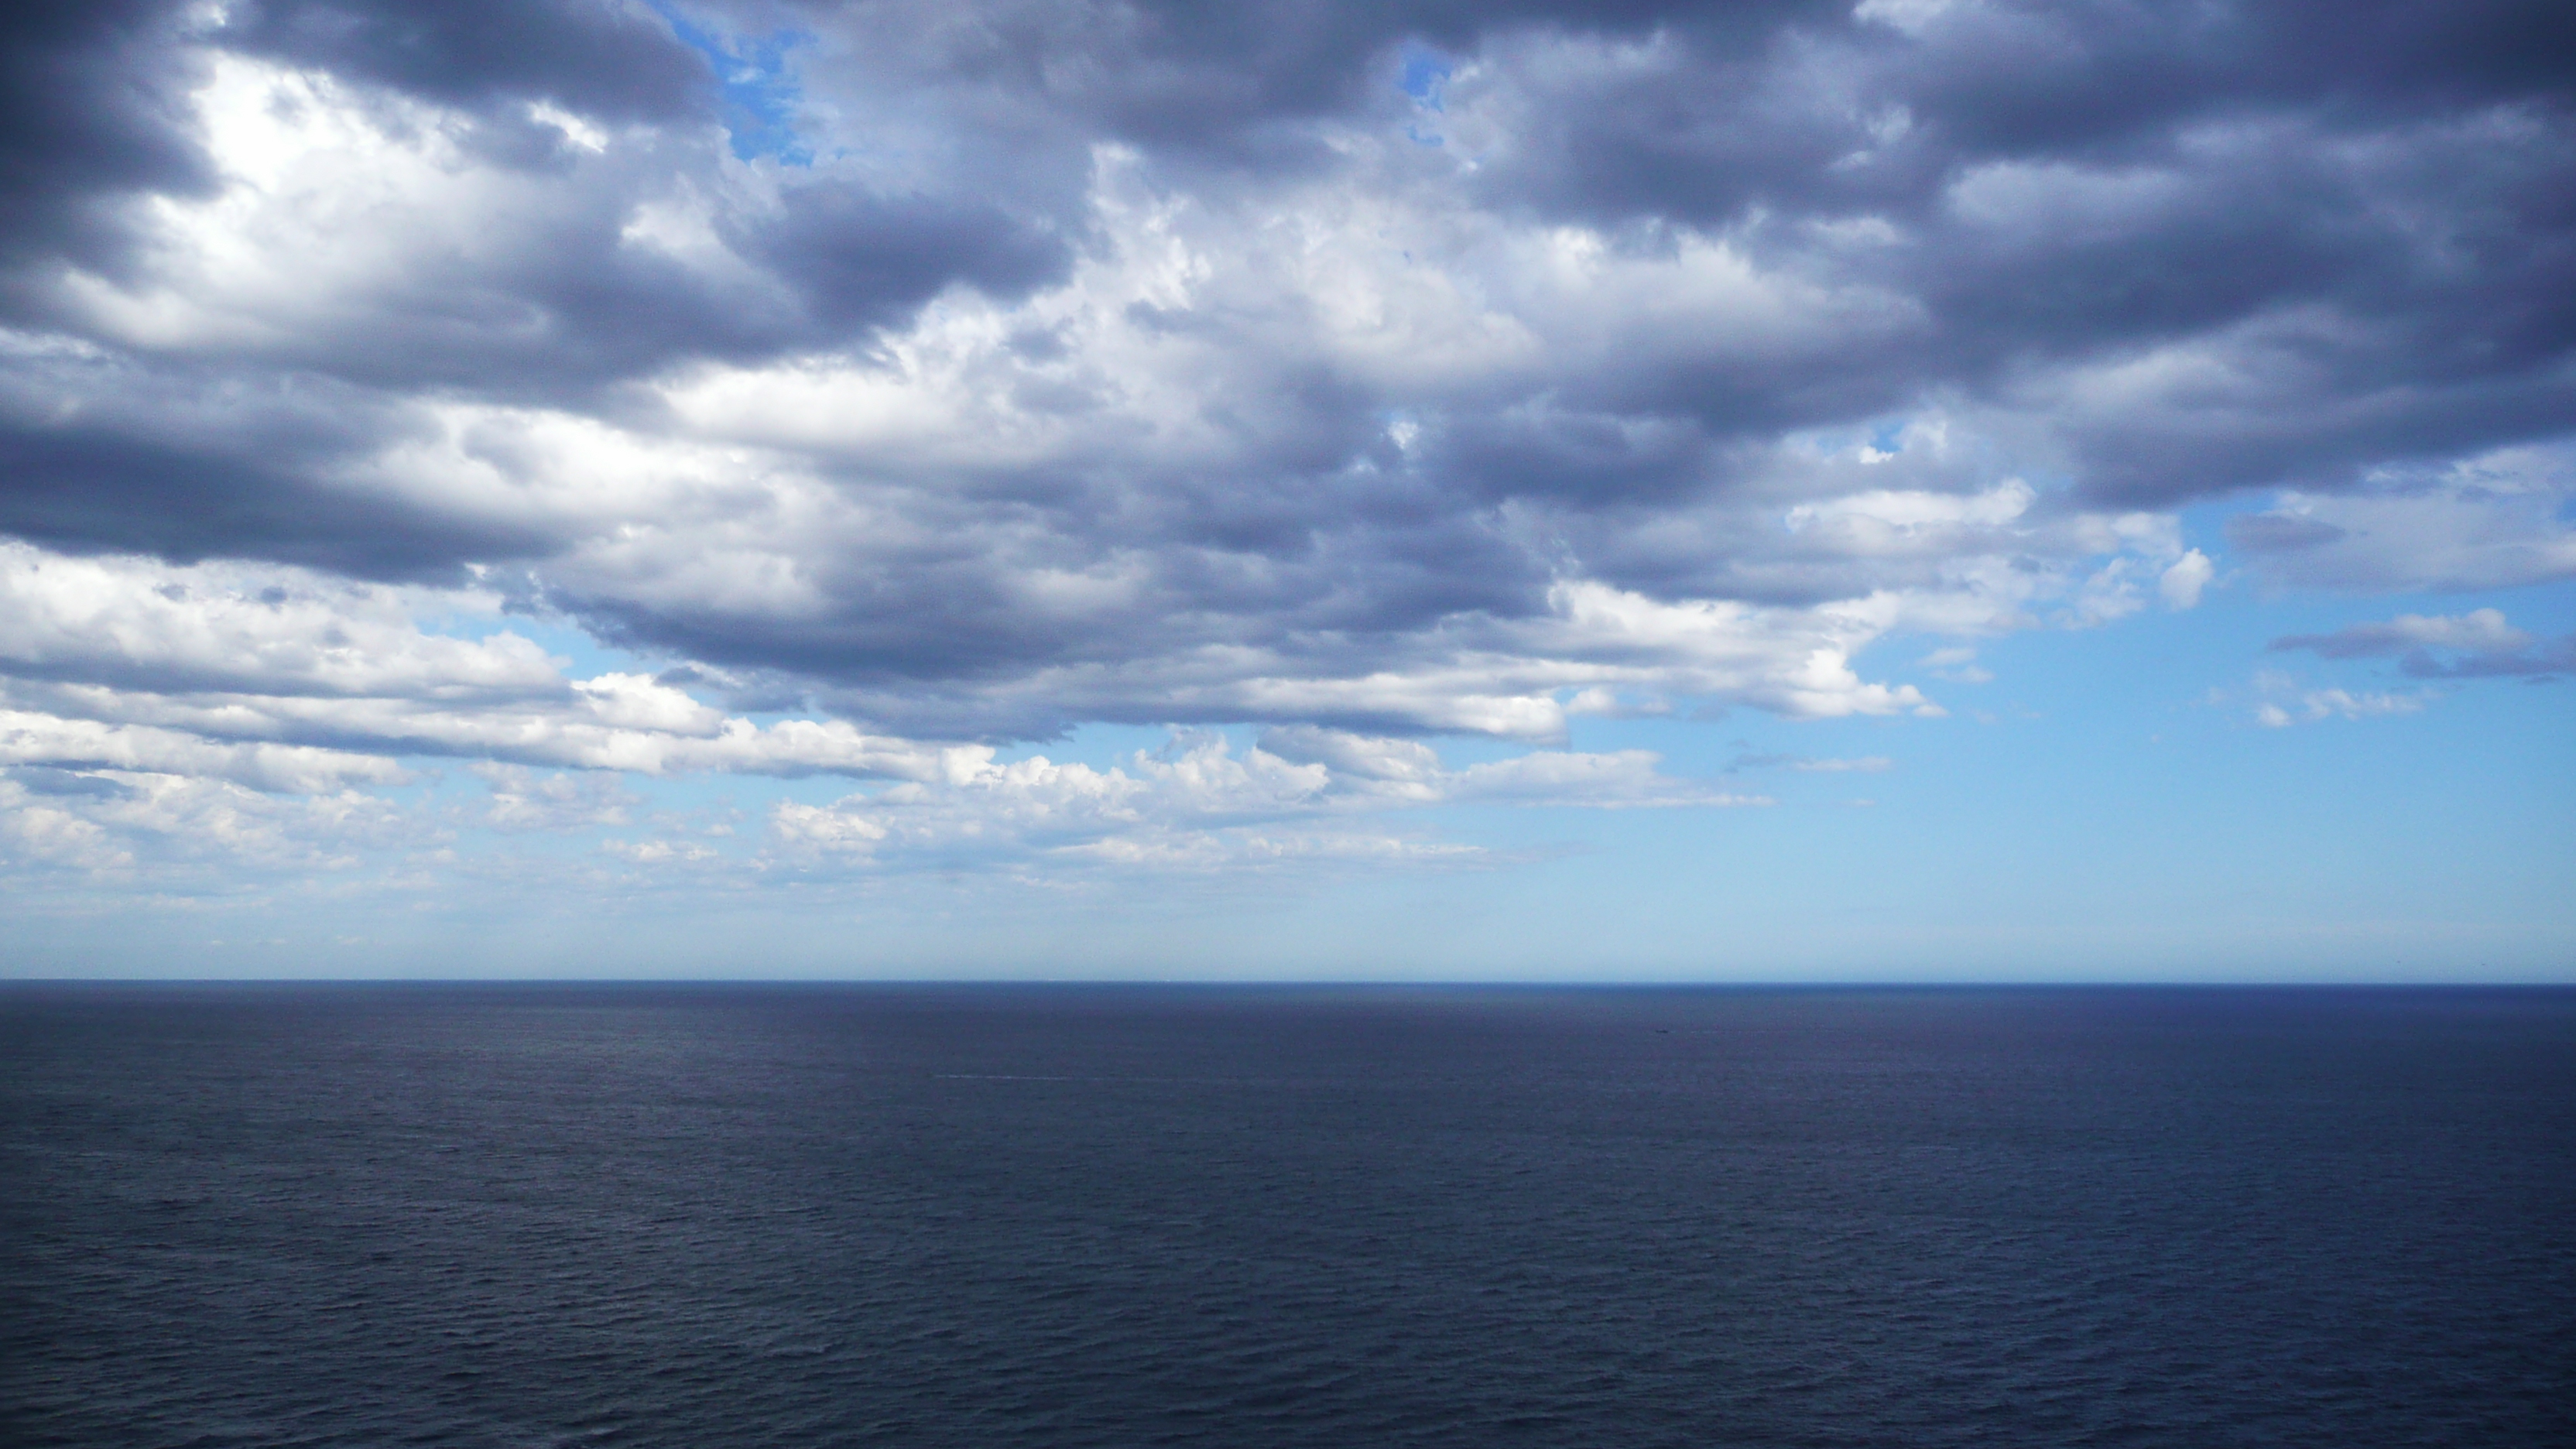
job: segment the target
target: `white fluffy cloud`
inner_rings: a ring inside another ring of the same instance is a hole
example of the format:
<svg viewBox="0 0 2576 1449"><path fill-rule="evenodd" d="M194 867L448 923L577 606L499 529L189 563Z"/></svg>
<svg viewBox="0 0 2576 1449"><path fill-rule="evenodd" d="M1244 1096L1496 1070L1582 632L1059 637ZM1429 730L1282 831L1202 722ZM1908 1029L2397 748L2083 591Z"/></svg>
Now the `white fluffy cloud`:
<svg viewBox="0 0 2576 1449"><path fill-rule="evenodd" d="M2197 606L2205 589L2215 576L2215 564L2197 548L2188 551L2160 574L2158 584L2159 592L2168 608L2186 611Z"/></svg>

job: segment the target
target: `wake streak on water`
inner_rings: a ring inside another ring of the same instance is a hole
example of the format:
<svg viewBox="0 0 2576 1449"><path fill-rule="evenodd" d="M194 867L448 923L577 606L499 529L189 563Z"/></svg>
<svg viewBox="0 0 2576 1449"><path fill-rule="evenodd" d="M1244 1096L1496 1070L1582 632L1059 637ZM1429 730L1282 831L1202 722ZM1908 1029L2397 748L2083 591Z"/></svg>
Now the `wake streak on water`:
<svg viewBox="0 0 2576 1449"><path fill-rule="evenodd" d="M0 985L0 1442L16 1445L1572 1445L2569 1444L2576 1427L2576 992L2348 990L1677 991L988 987L116 987Z"/></svg>

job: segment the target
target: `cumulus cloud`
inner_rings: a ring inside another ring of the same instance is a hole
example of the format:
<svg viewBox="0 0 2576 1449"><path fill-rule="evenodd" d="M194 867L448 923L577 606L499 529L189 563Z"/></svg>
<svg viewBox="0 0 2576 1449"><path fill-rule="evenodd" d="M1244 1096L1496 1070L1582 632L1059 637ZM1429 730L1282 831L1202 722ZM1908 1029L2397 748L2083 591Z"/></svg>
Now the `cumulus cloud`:
<svg viewBox="0 0 2576 1449"><path fill-rule="evenodd" d="M1737 804L1634 755L1569 752L1569 721L1753 708L1794 719L1939 716L1940 696L1870 666L1891 638L1946 684L1981 683L1977 639L2194 608L2223 573L2175 512L2195 499L2260 494L2228 527L2227 575L2293 588L2482 590L2576 578L2568 420L2576 415L2576 64L2552 7L2511 1L2173 7L1817 0L1629 5L892 3L780 10L762 0L394 6L363 0L126 1L28 12L0 63L0 691L12 762L318 799L398 781L406 758L491 765L494 828L612 819L622 797L554 771L817 773L899 783L772 820L777 845L819 858L930 859L985 838L1027 853L1169 860L1366 857L1397 837L1316 835L1363 803ZM1005 748L1093 723L1257 728L1257 746L1102 768L1004 762ZM2386 655L2422 677L2557 670L2561 644L2415 641ZM576 630L643 663L579 673L510 621ZM1449 770L1429 739L1516 741L1519 758Z"/></svg>
<svg viewBox="0 0 2576 1449"><path fill-rule="evenodd" d="M2195 547L2164 570L2158 581L2159 592L2167 607L2176 610L2187 610L2197 606L2204 591L2215 575L2215 564Z"/></svg>

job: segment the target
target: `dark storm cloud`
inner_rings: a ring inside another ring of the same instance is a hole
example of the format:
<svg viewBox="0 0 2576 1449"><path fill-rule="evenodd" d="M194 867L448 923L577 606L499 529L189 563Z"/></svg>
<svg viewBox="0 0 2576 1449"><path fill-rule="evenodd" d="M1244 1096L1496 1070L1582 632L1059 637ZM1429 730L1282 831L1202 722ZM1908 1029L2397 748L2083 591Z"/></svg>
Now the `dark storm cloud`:
<svg viewBox="0 0 2576 1449"><path fill-rule="evenodd" d="M1509 498L1580 499L1610 495L1648 505L1691 490L1707 475L1718 447L1700 420L1629 411L1528 407L1502 414L1455 419L1426 446L1427 466L1447 475L1462 492L1498 500Z"/></svg>
<svg viewBox="0 0 2576 1449"><path fill-rule="evenodd" d="M1542 31L1510 36L1497 57L1519 82L1542 84L1529 132L1483 181L1500 198L1593 217L1651 216L1720 224L1754 204L1789 213L1930 212L1962 166L2046 157L2112 163L2170 157L2186 127L2278 114L2314 114L2332 131L2354 134L2502 105L2566 106L2576 95L2576 46L2560 6L2540 0L2447 4L2429 0L2323 7L2279 0L2210 5L1964 3L1929 7L1911 33L1840 6L1659 6L1656 54L1630 64L1565 66ZM1581 29L1587 10L1575 6L1560 17L1567 29Z"/></svg>
<svg viewBox="0 0 2576 1449"><path fill-rule="evenodd" d="M2334 485L2374 459L2435 454L2558 430L2576 406L2563 366L2576 342L2576 39L2556 5L1955 6L1906 35L1887 25L1790 15L1750 47L1740 29L1716 44L1682 14L1643 56L1571 66L1546 35L1504 36L1452 106L1505 110L1521 131L1477 173L1488 202L1614 226L1659 219L1735 228L1772 260L1896 284L1930 315L1912 344L1851 357L1846 389L1809 407L1774 389L1778 422L1813 422L1932 384L2006 395L2064 367L2197 339L2237 353L2265 383L2229 396L2127 398L2111 416L2063 418L2088 492L2135 507L2284 479ZM1803 224L1863 217L1895 225L1899 246L1857 253L1820 247ZM2320 313L2302 335L2248 340L2229 333L2307 307ZM1745 410L1745 393L1713 379L1710 406Z"/></svg>
<svg viewBox="0 0 2576 1449"><path fill-rule="evenodd" d="M392 439L418 433L423 422L407 408L368 391L310 379L248 378L56 358L0 366L0 531L73 553L143 551L184 563L210 557L257 558L388 579L451 579L463 560L520 558L549 550L550 539L346 483L345 469Z"/></svg>
<svg viewBox="0 0 2576 1449"><path fill-rule="evenodd" d="M0 267L58 249L74 249L102 265L113 265L119 232L105 203L139 191L193 192L209 182L205 159L183 125L184 91L199 67L175 45L174 5L154 0L31 0L10 8L0 52Z"/></svg>
<svg viewBox="0 0 2576 1449"><path fill-rule="evenodd" d="M903 53L902 67L937 84L1005 95L1074 121L1084 130L1147 146L1225 153L1247 133L1275 125L1382 107L1388 78L1377 66L1390 48L1405 40L1465 53L1490 32L1537 25L1591 34L1642 34L1681 19L1718 38L1753 44L1785 23L1840 15L1849 8L1835 0L1753 0L1695 5L1623 0L1569 6L1560 0L1415 0L1366 5L1313 0L1237 5L1218 0L995 0L967 8L946 4L755 0L748 4L711 4L753 32L779 22Z"/></svg>
<svg viewBox="0 0 2576 1449"><path fill-rule="evenodd" d="M785 192L781 214L737 221L737 246L772 266L793 287L818 336L833 336L900 321L946 286L962 283L1008 297L1062 277L1070 254L1063 241L1030 227L989 203L953 198L881 195L851 186L812 183Z"/></svg>
<svg viewBox="0 0 2576 1449"><path fill-rule="evenodd" d="M0 429L0 473L11 481L0 492L0 531L71 552L144 551L184 563L219 555L313 565L369 578L453 579L461 558L503 558L545 551L549 541L519 530L473 526L431 509L358 495L317 482L267 456L151 441L105 429Z"/></svg>

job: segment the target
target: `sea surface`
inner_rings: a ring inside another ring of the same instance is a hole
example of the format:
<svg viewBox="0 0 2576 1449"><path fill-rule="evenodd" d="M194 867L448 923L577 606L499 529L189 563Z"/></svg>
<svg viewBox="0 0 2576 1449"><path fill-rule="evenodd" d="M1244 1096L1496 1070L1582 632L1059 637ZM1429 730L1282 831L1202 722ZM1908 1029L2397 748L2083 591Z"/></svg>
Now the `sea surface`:
<svg viewBox="0 0 2576 1449"><path fill-rule="evenodd" d="M2576 1444L2576 992L2543 990L1609 990L916 986L78 986L0 985L0 1441L12 1446L1495 1445L2552 1445Z"/></svg>

